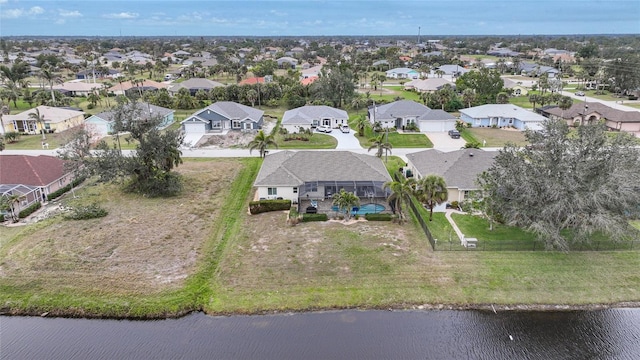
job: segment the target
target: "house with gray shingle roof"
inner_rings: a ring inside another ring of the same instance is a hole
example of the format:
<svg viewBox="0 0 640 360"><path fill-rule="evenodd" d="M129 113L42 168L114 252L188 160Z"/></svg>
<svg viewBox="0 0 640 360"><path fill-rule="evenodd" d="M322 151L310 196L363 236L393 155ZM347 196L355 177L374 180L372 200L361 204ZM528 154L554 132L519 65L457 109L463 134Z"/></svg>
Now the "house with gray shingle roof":
<svg viewBox="0 0 640 360"><path fill-rule="evenodd" d="M371 106L368 110L369 121L373 124L379 121L383 128L390 128L403 129L411 124L416 124L421 132L444 132L455 129L456 118L442 110L434 110L417 102L410 100L400 100L388 104Z"/></svg>
<svg viewBox="0 0 640 360"><path fill-rule="evenodd" d="M195 96L198 90L209 91L216 87L221 87L225 86L224 84L204 78L191 78L182 82L173 84L168 88L168 92L173 96L178 93L180 89L185 88L189 90L191 96Z"/></svg>
<svg viewBox="0 0 640 360"><path fill-rule="evenodd" d="M283 116L281 124L284 129L291 133L293 133L323 125L329 126L333 128L348 124L348 115L346 111L339 109L323 105L318 106L304 106L286 111Z"/></svg>
<svg viewBox="0 0 640 360"><path fill-rule="evenodd" d="M276 60L279 68L283 68L287 69L291 68L294 69L298 64L298 60L294 58L285 56L286 57L281 57Z"/></svg>
<svg viewBox="0 0 640 360"><path fill-rule="evenodd" d="M612 131L621 131L628 132L640 138L640 112L636 111L624 111L612 108L604 104L597 102L587 102L589 103L580 102L572 105L569 109L563 110L556 106L551 106L541 109L541 114L553 119L561 119L567 122L568 126L576 126L582 123L592 123L600 121L604 121L606 127Z"/></svg>
<svg viewBox="0 0 640 360"><path fill-rule="evenodd" d="M519 130L541 130L542 124L546 119L545 117L533 112L512 104L487 104L479 106L463 109L460 110L460 119L468 123L473 127L513 127Z"/></svg>
<svg viewBox="0 0 640 360"><path fill-rule="evenodd" d="M408 167L417 179L430 175L437 175L443 177L447 185L448 195L448 203L455 201L461 202L465 200L471 191L478 190L478 186L476 183L477 176L491 167L497 154L495 151L485 151L478 149L465 149L449 152L444 152L434 149L429 149L423 151L407 154ZM444 211L446 204L434 208L434 211Z"/></svg>
<svg viewBox="0 0 640 360"><path fill-rule="evenodd" d="M295 203L299 203L303 200L314 200L323 201L342 190L354 193L362 199L361 203L367 201L383 202L389 193L383 188L383 184L392 180L381 159L374 156L346 151L283 151L267 155L254 183L260 199L272 199L281 198L290 200Z"/></svg>
<svg viewBox="0 0 640 360"><path fill-rule="evenodd" d="M136 102L127 104L129 108L135 106L135 111L140 120L159 118L159 123L158 128L163 128L173 123L174 121L174 110L154 105L144 102ZM116 111L112 109L91 116L84 121L85 126L89 129L93 136L101 138L113 133L116 115Z"/></svg>
<svg viewBox="0 0 640 360"><path fill-rule="evenodd" d="M194 113L181 122L182 128L186 133L191 133L204 134L208 132L224 132L230 130L244 130L242 131L262 129L264 111L230 101L221 101L210 105Z"/></svg>

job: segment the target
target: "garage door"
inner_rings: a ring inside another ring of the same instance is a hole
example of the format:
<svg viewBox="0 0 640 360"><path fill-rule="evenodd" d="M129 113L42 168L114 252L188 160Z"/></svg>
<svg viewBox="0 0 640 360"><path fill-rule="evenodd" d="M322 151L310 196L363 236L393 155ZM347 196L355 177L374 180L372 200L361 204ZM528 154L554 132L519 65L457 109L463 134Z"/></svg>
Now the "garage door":
<svg viewBox="0 0 640 360"><path fill-rule="evenodd" d="M419 121L420 132L446 132L450 130L455 129L455 121L435 120L436 121Z"/></svg>
<svg viewBox="0 0 640 360"><path fill-rule="evenodd" d="M96 136L103 137L108 135L108 127L106 123L85 123L86 129L94 136Z"/></svg>
<svg viewBox="0 0 640 360"><path fill-rule="evenodd" d="M185 133L195 133L202 134L206 133L205 123L198 122L196 123L192 123L186 122L183 124L184 126Z"/></svg>

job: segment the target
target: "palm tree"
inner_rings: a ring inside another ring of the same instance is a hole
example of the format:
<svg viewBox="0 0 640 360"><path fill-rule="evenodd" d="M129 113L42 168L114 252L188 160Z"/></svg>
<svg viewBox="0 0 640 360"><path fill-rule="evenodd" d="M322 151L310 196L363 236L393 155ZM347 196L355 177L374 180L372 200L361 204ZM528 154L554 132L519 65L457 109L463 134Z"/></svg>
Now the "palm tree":
<svg viewBox="0 0 640 360"><path fill-rule="evenodd" d="M509 98L506 92L501 92L496 95L496 103L499 104L506 104L509 102Z"/></svg>
<svg viewBox="0 0 640 360"><path fill-rule="evenodd" d="M570 108L573 104L573 100L571 97L567 96L562 96L559 100L558 105L559 107L562 111L562 116L564 119L564 111Z"/></svg>
<svg viewBox="0 0 640 360"><path fill-rule="evenodd" d="M252 107L254 106L256 101L258 97L258 94L256 90L254 89L249 89L246 93L246 97L249 102L250 102Z"/></svg>
<svg viewBox="0 0 640 360"><path fill-rule="evenodd" d="M253 140L248 144L249 146L250 154L253 150L258 149L262 158L264 158L268 152L267 149L271 144L277 149L278 147L272 135L265 135L264 131L260 130Z"/></svg>
<svg viewBox="0 0 640 360"><path fill-rule="evenodd" d="M381 134L375 138L372 138L373 144L368 148L368 152L369 151L375 148L377 149L376 155L378 158L382 158L383 152L388 155L388 153L391 153L392 145L386 141L385 140L385 134Z"/></svg>
<svg viewBox="0 0 640 360"><path fill-rule="evenodd" d="M397 174L398 181L390 181L383 184L383 189L389 189L391 192L387 199L387 200L391 207L394 215L397 211L399 223L403 223L405 219L402 208L404 203L410 202L415 190L415 182L414 178L406 178L400 174Z"/></svg>
<svg viewBox="0 0 640 360"><path fill-rule="evenodd" d="M9 210L13 222L17 222L19 219L19 206L21 201L25 199L25 196L20 194L10 194L12 195L4 196L0 197L0 209Z"/></svg>
<svg viewBox="0 0 640 360"><path fill-rule="evenodd" d="M348 220L351 214L351 209L355 206L359 205L359 199L356 195L351 192L347 192L342 188L339 193L333 195L333 205L338 206L339 210L344 212Z"/></svg>
<svg viewBox="0 0 640 360"><path fill-rule="evenodd" d="M43 66L41 69L41 75L44 80L46 80L50 87L51 96L52 100L52 106L55 106L56 102L56 101L53 88L54 83L62 83L62 82L61 78L56 75L53 70L50 66Z"/></svg>
<svg viewBox="0 0 640 360"><path fill-rule="evenodd" d="M468 106L470 108L472 103L475 101L476 95L475 90L471 88L467 88L462 92L463 100Z"/></svg>
<svg viewBox="0 0 640 360"><path fill-rule="evenodd" d="M100 102L100 98L98 94L94 91L93 91L88 95L87 99L94 108L99 100Z"/></svg>
<svg viewBox="0 0 640 360"><path fill-rule="evenodd" d="M540 103L541 101L541 96L537 94L532 94L530 95L529 96L529 102L532 103L533 107L534 111L536 103Z"/></svg>
<svg viewBox="0 0 640 360"><path fill-rule="evenodd" d="M365 115L360 115L355 121L355 126L358 132L358 136L364 136L366 127L369 125L369 121L366 117Z"/></svg>
<svg viewBox="0 0 640 360"><path fill-rule="evenodd" d="M442 177L435 175L429 175L420 180L417 185L416 196L420 202L425 203L430 210L429 221L432 221L433 209L436 205L441 204L448 200L448 192L445 181Z"/></svg>
<svg viewBox="0 0 640 360"><path fill-rule="evenodd" d="M42 140L44 141L46 140L44 123L45 121L44 114L40 114L40 110L36 107L34 112L28 114L28 118L31 119L35 120L39 125L40 123L40 128L42 136Z"/></svg>
<svg viewBox="0 0 640 360"><path fill-rule="evenodd" d="M354 109L356 109L358 115L360 109L363 105L365 100L359 95L355 95L351 102L351 107Z"/></svg>
<svg viewBox="0 0 640 360"><path fill-rule="evenodd" d="M436 69L434 72L434 73L438 78L442 78L443 76L444 74L445 76L445 71L440 69Z"/></svg>

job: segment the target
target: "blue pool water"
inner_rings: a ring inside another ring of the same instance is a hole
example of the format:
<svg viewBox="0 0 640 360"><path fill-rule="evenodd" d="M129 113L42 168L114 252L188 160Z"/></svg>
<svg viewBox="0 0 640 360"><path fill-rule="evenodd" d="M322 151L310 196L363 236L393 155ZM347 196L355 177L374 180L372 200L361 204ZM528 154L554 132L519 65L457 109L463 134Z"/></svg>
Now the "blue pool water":
<svg viewBox="0 0 640 360"><path fill-rule="evenodd" d="M384 205L371 203L370 203L362 205L360 207L359 205L357 213L352 211L352 215L364 215L372 213L380 213L384 211L386 209ZM332 211L334 211L338 212L339 210L338 206L333 205L335 206L332 206Z"/></svg>

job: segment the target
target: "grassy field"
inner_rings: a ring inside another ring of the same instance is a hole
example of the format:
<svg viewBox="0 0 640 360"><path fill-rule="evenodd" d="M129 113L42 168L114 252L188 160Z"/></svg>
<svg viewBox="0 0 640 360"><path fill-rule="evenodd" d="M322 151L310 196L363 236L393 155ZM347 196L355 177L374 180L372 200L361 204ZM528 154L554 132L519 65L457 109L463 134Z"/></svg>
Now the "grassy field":
<svg viewBox="0 0 640 360"><path fill-rule="evenodd" d="M293 140L285 141L283 135L277 134L275 138L279 149L332 149L336 148L337 144L337 140L333 137L329 135L324 134L314 133L309 139L308 141L298 140Z"/></svg>
<svg viewBox="0 0 640 360"><path fill-rule="evenodd" d="M421 229L414 223L371 222L359 221L349 225L341 222L304 223L294 226L286 224L284 211L249 216L245 208L253 195L252 184L260 165L260 158L242 159L188 160L180 168L187 184L185 194L169 199L150 199L123 193L113 186L93 186L89 183L77 191L78 199L61 200L66 204L98 202L111 212L105 218L81 221L65 221L58 217L21 228L0 228L0 308L2 312L58 315L132 317L163 317L200 309L217 314L345 308L406 308L423 304L443 304L455 307L521 304L532 305L557 304L580 305L639 301L639 252L433 252ZM451 232L442 214L435 214L430 226L435 237L441 241Z"/></svg>
<svg viewBox="0 0 640 360"><path fill-rule="evenodd" d="M461 135L467 142L471 142L475 141L483 145L483 141L486 140L486 147L502 147L510 142L520 146L524 146L528 143L525 138L524 133L520 131L489 128L467 128L462 131Z"/></svg>
<svg viewBox="0 0 640 360"><path fill-rule="evenodd" d="M399 133L394 131L388 132L388 141L392 146L392 153L394 148L432 148L433 144L425 134L421 133ZM365 129L365 136L363 137L356 136L361 146L368 149L373 143L372 138L380 135L375 133L374 133L370 126ZM354 129L353 125L351 125Z"/></svg>

